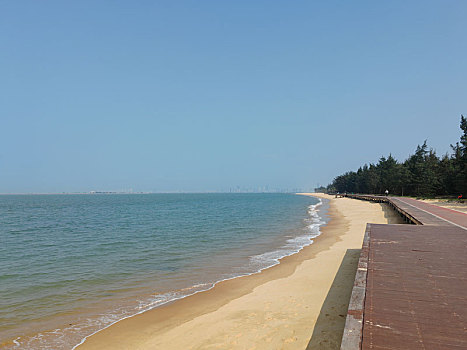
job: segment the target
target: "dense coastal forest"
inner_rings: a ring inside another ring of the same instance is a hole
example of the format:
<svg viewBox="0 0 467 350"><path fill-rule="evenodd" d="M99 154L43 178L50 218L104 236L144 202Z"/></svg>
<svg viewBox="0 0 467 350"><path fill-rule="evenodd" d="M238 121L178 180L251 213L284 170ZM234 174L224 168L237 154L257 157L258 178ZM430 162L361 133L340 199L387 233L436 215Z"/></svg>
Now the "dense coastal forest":
<svg viewBox="0 0 467 350"><path fill-rule="evenodd" d="M452 152L439 157L433 149L429 148L426 141L422 145L418 145L414 154L410 155L405 161L399 162L391 154L387 157L381 157L377 164L365 164L356 171L350 171L338 176L328 186L315 189L317 191L324 191L329 193L336 192L362 193L369 194L382 194L387 190L394 195L417 196L449 196L458 197L462 195L464 199L467 195L467 119L461 114L460 128L463 132L460 141L451 146Z"/></svg>

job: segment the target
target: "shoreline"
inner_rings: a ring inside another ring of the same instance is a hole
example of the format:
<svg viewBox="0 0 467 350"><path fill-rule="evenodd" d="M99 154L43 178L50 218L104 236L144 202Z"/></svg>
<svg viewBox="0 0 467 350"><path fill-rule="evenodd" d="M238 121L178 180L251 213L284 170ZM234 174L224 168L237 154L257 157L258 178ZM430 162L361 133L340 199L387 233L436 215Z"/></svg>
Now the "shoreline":
<svg viewBox="0 0 467 350"><path fill-rule="evenodd" d="M321 235L315 238L313 244L304 247L300 252L280 259L280 263L254 274L223 281L218 283L212 288L128 318L121 320L89 337L75 349L117 349L132 348L139 349L162 348L166 349L245 348L267 349L278 346L286 346L292 349L304 348L314 340L335 344L340 343L341 334L330 335L328 331L324 332L322 337L316 336L314 330L322 328L323 322L317 325L321 310L329 296L335 277L346 257L348 248L360 249L364 231L361 226L367 224L365 219L357 224L341 213L342 209L330 196L312 194L316 197L330 199L328 215L330 219L327 225L321 228ZM330 316L328 321L333 324L338 323L343 327L347 306L345 302L340 308L339 314ZM346 282L349 286L337 291L338 299L342 299L342 293L349 297L353 280L352 269L346 273ZM388 222L380 205L373 207L375 221ZM369 209L372 204L357 202L353 207ZM338 248L339 254L332 252L340 243L344 243L346 249ZM351 242L345 242L350 231L354 233ZM358 252L354 251L350 260L354 259ZM330 260L334 263L329 264L321 260Z"/></svg>

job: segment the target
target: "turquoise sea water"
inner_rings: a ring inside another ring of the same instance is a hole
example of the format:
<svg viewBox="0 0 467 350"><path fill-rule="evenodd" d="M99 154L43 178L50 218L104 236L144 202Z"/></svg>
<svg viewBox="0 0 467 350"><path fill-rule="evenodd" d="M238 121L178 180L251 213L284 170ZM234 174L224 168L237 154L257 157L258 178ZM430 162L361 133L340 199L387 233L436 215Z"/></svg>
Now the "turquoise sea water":
<svg viewBox="0 0 467 350"><path fill-rule="evenodd" d="M121 319L188 295L211 288L218 281L254 273L278 263L279 258L297 252L319 233L319 226L325 222L325 205L314 198L289 194L177 194L97 195L34 195L0 196L0 348L71 349L89 335Z"/></svg>

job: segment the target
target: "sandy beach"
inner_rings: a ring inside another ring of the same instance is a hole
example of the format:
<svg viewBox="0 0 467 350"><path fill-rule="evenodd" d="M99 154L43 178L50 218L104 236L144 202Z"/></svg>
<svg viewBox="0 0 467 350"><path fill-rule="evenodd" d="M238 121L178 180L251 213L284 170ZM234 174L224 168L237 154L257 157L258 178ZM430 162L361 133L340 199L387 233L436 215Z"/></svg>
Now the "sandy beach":
<svg viewBox="0 0 467 350"><path fill-rule="evenodd" d="M389 209L380 204L341 198L337 199L324 194L302 194L330 199L329 215L331 219L311 245L294 255L282 259L281 263L260 273L219 283L212 289L118 322L88 338L78 349L261 349L339 349L347 308L366 223L400 223L400 219Z"/></svg>

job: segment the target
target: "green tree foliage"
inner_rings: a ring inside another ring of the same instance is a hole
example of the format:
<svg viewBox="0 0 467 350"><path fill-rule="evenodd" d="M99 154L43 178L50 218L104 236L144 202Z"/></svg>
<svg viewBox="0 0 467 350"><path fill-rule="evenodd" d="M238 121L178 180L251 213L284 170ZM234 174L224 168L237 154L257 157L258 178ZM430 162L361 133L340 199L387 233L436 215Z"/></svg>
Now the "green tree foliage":
<svg viewBox="0 0 467 350"><path fill-rule="evenodd" d="M455 145L451 145L452 155L447 154L439 158L434 150L429 148L426 140L416 148L415 153L402 162L398 162L391 154L387 157L381 157L377 164L365 164L356 171L350 171L336 177L327 188L327 192L340 192L382 194L387 190L392 194L401 195L427 196L442 195L462 195L467 198L467 119L461 114L460 127L463 133L460 139Z"/></svg>

